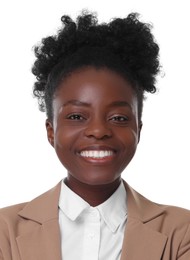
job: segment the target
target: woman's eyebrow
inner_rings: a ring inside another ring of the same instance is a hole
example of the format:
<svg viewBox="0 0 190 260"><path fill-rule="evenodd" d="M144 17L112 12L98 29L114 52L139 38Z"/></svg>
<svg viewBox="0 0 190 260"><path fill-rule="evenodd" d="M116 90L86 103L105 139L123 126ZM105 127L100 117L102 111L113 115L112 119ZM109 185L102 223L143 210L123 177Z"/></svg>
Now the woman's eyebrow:
<svg viewBox="0 0 190 260"><path fill-rule="evenodd" d="M85 102L73 99L74 100L70 100L66 102L62 105L64 107L70 105L80 106L84 106L88 107L91 106L90 103ZM110 102L109 107L116 107L120 106L118 107L126 106L130 108L131 108L130 104L126 101L115 101L111 103Z"/></svg>
<svg viewBox="0 0 190 260"><path fill-rule="evenodd" d="M126 106L130 108L131 108L131 105L126 101L115 101L113 102L108 106L113 107L121 107Z"/></svg>
<svg viewBox="0 0 190 260"><path fill-rule="evenodd" d="M63 104L63 107L70 105L81 106L88 106L89 108L90 104L82 101L76 100L70 100L66 102Z"/></svg>

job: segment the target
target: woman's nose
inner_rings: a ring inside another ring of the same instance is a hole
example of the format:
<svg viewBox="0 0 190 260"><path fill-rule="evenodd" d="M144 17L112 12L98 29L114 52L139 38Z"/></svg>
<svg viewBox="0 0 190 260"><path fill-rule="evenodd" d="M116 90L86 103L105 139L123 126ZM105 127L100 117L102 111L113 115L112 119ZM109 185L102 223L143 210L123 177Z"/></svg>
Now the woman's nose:
<svg viewBox="0 0 190 260"><path fill-rule="evenodd" d="M89 123L86 128L85 133L86 136L89 137L93 137L97 139L103 139L108 138L112 136L112 132L109 126L108 127L108 122L103 122L105 121L101 120L97 119L99 120L94 120L90 122Z"/></svg>

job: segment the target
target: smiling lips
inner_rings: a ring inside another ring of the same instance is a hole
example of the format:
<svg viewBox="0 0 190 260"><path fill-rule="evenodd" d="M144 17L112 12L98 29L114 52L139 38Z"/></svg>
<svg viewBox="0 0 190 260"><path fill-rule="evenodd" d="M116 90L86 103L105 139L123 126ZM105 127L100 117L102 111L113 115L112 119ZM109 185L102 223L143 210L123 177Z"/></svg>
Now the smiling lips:
<svg viewBox="0 0 190 260"><path fill-rule="evenodd" d="M89 158L97 159L101 159L115 155L114 154L114 152L110 150L88 150L90 151L84 150L86 151L81 151L80 154L82 157Z"/></svg>

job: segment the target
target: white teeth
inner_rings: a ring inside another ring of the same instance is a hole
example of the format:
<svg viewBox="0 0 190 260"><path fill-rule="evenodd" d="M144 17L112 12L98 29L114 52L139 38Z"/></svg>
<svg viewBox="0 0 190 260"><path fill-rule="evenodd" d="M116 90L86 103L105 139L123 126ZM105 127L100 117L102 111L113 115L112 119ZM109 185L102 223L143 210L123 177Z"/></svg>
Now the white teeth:
<svg viewBox="0 0 190 260"><path fill-rule="evenodd" d="M113 155L113 151L97 151L92 150L88 151L83 151L79 154L83 157L87 157L96 158L102 158Z"/></svg>

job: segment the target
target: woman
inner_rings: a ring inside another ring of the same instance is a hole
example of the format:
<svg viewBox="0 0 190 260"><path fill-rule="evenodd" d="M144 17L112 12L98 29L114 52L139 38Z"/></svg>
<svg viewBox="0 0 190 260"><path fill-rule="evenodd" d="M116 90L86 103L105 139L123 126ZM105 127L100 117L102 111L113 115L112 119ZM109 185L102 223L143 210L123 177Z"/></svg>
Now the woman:
<svg viewBox="0 0 190 260"><path fill-rule="evenodd" d="M83 12L74 23L69 16L62 16L63 27L57 34L43 39L41 44L35 48L36 60L32 70L37 79L34 88L34 95L38 98L40 109L47 114L46 126L48 141L53 147L60 161L67 170L67 177L51 190L30 202L1 209L0 214L0 260L62 260L80 259L139 260L157 259L168 260L190 260L190 211L180 208L153 203L132 189L121 177L122 172L130 162L134 155L139 142L142 125L142 117L143 101L145 92L156 92L155 77L159 72L158 47L151 32L149 25L139 21L137 14L131 14L125 19L116 18L107 24L98 24L96 16L90 13Z"/></svg>

